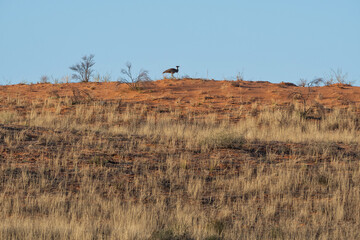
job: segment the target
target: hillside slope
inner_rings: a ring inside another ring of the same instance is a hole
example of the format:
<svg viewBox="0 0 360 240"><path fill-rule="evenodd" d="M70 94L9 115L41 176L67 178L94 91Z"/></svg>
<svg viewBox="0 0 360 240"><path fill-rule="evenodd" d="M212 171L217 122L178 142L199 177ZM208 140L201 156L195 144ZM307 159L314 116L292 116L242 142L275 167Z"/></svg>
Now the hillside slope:
<svg viewBox="0 0 360 240"><path fill-rule="evenodd" d="M127 85L114 82L104 83L78 83L56 84L34 84L26 85L20 84L16 85L0 86L0 100L20 98L25 101L38 100L43 100L49 98L75 97L92 100L96 100L115 101L120 100L127 103L144 103L157 106L161 105L165 105L169 107L181 107L194 108L204 112L213 109L221 111L240 105L248 106L254 103L260 104L264 106L268 105L292 103L295 100L301 103L306 100L307 104L311 104L315 101L323 105L327 108L339 107L343 108L360 103L360 87L356 87L344 85L336 85L321 87L304 88L285 83L275 84L267 82L235 81L220 81L196 79L183 79L177 80L165 79L152 82L145 85L141 91L131 91Z"/></svg>

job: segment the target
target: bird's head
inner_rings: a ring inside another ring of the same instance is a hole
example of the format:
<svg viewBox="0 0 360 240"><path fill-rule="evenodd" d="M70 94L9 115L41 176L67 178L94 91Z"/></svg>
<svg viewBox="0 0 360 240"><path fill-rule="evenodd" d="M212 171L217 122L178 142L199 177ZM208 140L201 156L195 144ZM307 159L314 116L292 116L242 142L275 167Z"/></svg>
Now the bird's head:
<svg viewBox="0 0 360 240"><path fill-rule="evenodd" d="M179 68L181 66L176 66L176 68Z"/></svg>

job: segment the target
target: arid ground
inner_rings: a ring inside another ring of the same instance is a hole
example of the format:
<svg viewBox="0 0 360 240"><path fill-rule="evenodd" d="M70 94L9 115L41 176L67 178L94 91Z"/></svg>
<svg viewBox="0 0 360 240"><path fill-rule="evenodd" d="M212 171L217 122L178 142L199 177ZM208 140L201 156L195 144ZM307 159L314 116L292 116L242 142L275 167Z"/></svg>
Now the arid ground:
<svg viewBox="0 0 360 240"><path fill-rule="evenodd" d="M0 239L244 239L360 239L360 234L360 88L342 84L318 87L299 87L289 83L274 84L267 82L233 81L220 81L197 79L165 79L143 84L138 91L131 90L127 85L114 82L12 85L0 86L0 218Z"/></svg>

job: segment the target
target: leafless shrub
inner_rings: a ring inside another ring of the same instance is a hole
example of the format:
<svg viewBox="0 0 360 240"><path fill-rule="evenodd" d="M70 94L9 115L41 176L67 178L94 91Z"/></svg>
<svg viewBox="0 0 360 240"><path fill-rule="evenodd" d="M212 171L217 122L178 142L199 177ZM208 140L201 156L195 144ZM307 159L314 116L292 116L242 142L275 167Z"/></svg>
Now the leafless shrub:
<svg viewBox="0 0 360 240"><path fill-rule="evenodd" d="M341 69L337 69L336 71L332 69L327 80L325 81L325 85L328 86L334 84L338 84L351 85L351 81L348 81L347 78L347 73L343 73Z"/></svg>
<svg viewBox="0 0 360 240"><path fill-rule="evenodd" d="M191 77L187 74L183 75L179 78L182 79L191 79Z"/></svg>
<svg viewBox="0 0 360 240"><path fill-rule="evenodd" d="M239 81L244 81L244 74L242 72L238 72L238 74L236 76L236 80Z"/></svg>
<svg viewBox="0 0 360 240"><path fill-rule="evenodd" d="M93 72L92 66L95 64L94 59L93 61L94 55L92 54L88 56L86 56L86 55L82 57L82 62L72 66L69 68L75 72L72 76L73 79L76 79L81 81L82 82L89 82Z"/></svg>
<svg viewBox="0 0 360 240"><path fill-rule="evenodd" d="M326 84L326 83L323 78L316 78L311 81L306 80L308 79L300 79L298 83L298 86L305 87L317 87L322 85L323 84L327 85Z"/></svg>
<svg viewBox="0 0 360 240"><path fill-rule="evenodd" d="M56 78L54 78L53 76L51 77L52 79L53 84L59 84L60 81L59 78L54 77Z"/></svg>
<svg viewBox="0 0 360 240"><path fill-rule="evenodd" d="M301 78L298 83L297 85L301 87L306 87L308 83L308 80L306 79Z"/></svg>
<svg viewBox="0 0 360 240"><path fill-rule="evenodd" d="M67 75L63 76L61 79L61 83L69 83L69 81L70 77Z"/></svg>
<svg viewBox="0 0 360 240"><path fill-rule="evenodd" d="M315 79L309 82L307 87L317 87L324 83L324 79L322 78L315 78Z"/></svg>
<svg viewBox="0 0 360 240"><path fill-rule="evenodd" d="M136 76L133 76L132 71L132 64L129 62L126 63L126 68L121 70L121 72L124 76L119 78L118 82L127 84L130 89L133 90L138 91L142 89L143 89L145 83L152 81L148 74L148 71L146 70L141 69L139 72L140 73Z"/></svg>
<svg viewBox="0 0 360 240"><path fill-rule="evenodd" d="M43 75L42 77L41 75L40 82L41 83L48 83L49 81L49 77L47 75Z"/></svg>

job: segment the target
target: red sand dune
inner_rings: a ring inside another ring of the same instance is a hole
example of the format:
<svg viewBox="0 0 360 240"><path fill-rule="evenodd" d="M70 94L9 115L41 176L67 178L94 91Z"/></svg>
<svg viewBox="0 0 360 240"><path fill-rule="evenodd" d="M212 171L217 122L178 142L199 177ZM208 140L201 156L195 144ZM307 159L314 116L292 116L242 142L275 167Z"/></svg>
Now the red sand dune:
<svg viewBox="0 0 360 240"><path fill-rule="evenodd" d="M103 83L97 83L93 82L87 83L42 84L34 84L26 85L22 84L14 85L0 86L0 100L8 99L19 98L25 101L42 100L49 98L70 97L79 94L90 99L107 101L112 100L116 101L120 100L126 103L144 103L156 106L164 106L178 108L193 108L200 111L208 111L215 110L220 111L236 107L242 105L249 108L253 103L257 103L262 106L281 105L306 99L308 106L315 102L322 104L322 105L327 108L356 106L360 101L360 87L337 84L329 86L307 88L305 87L298 87L289 83L285 83L275 84L267 82L237 81L221 81L197 79L164 79L149 83L140 91L136 91L130 90L126 84L119 84L115 82Z"/></svg>

